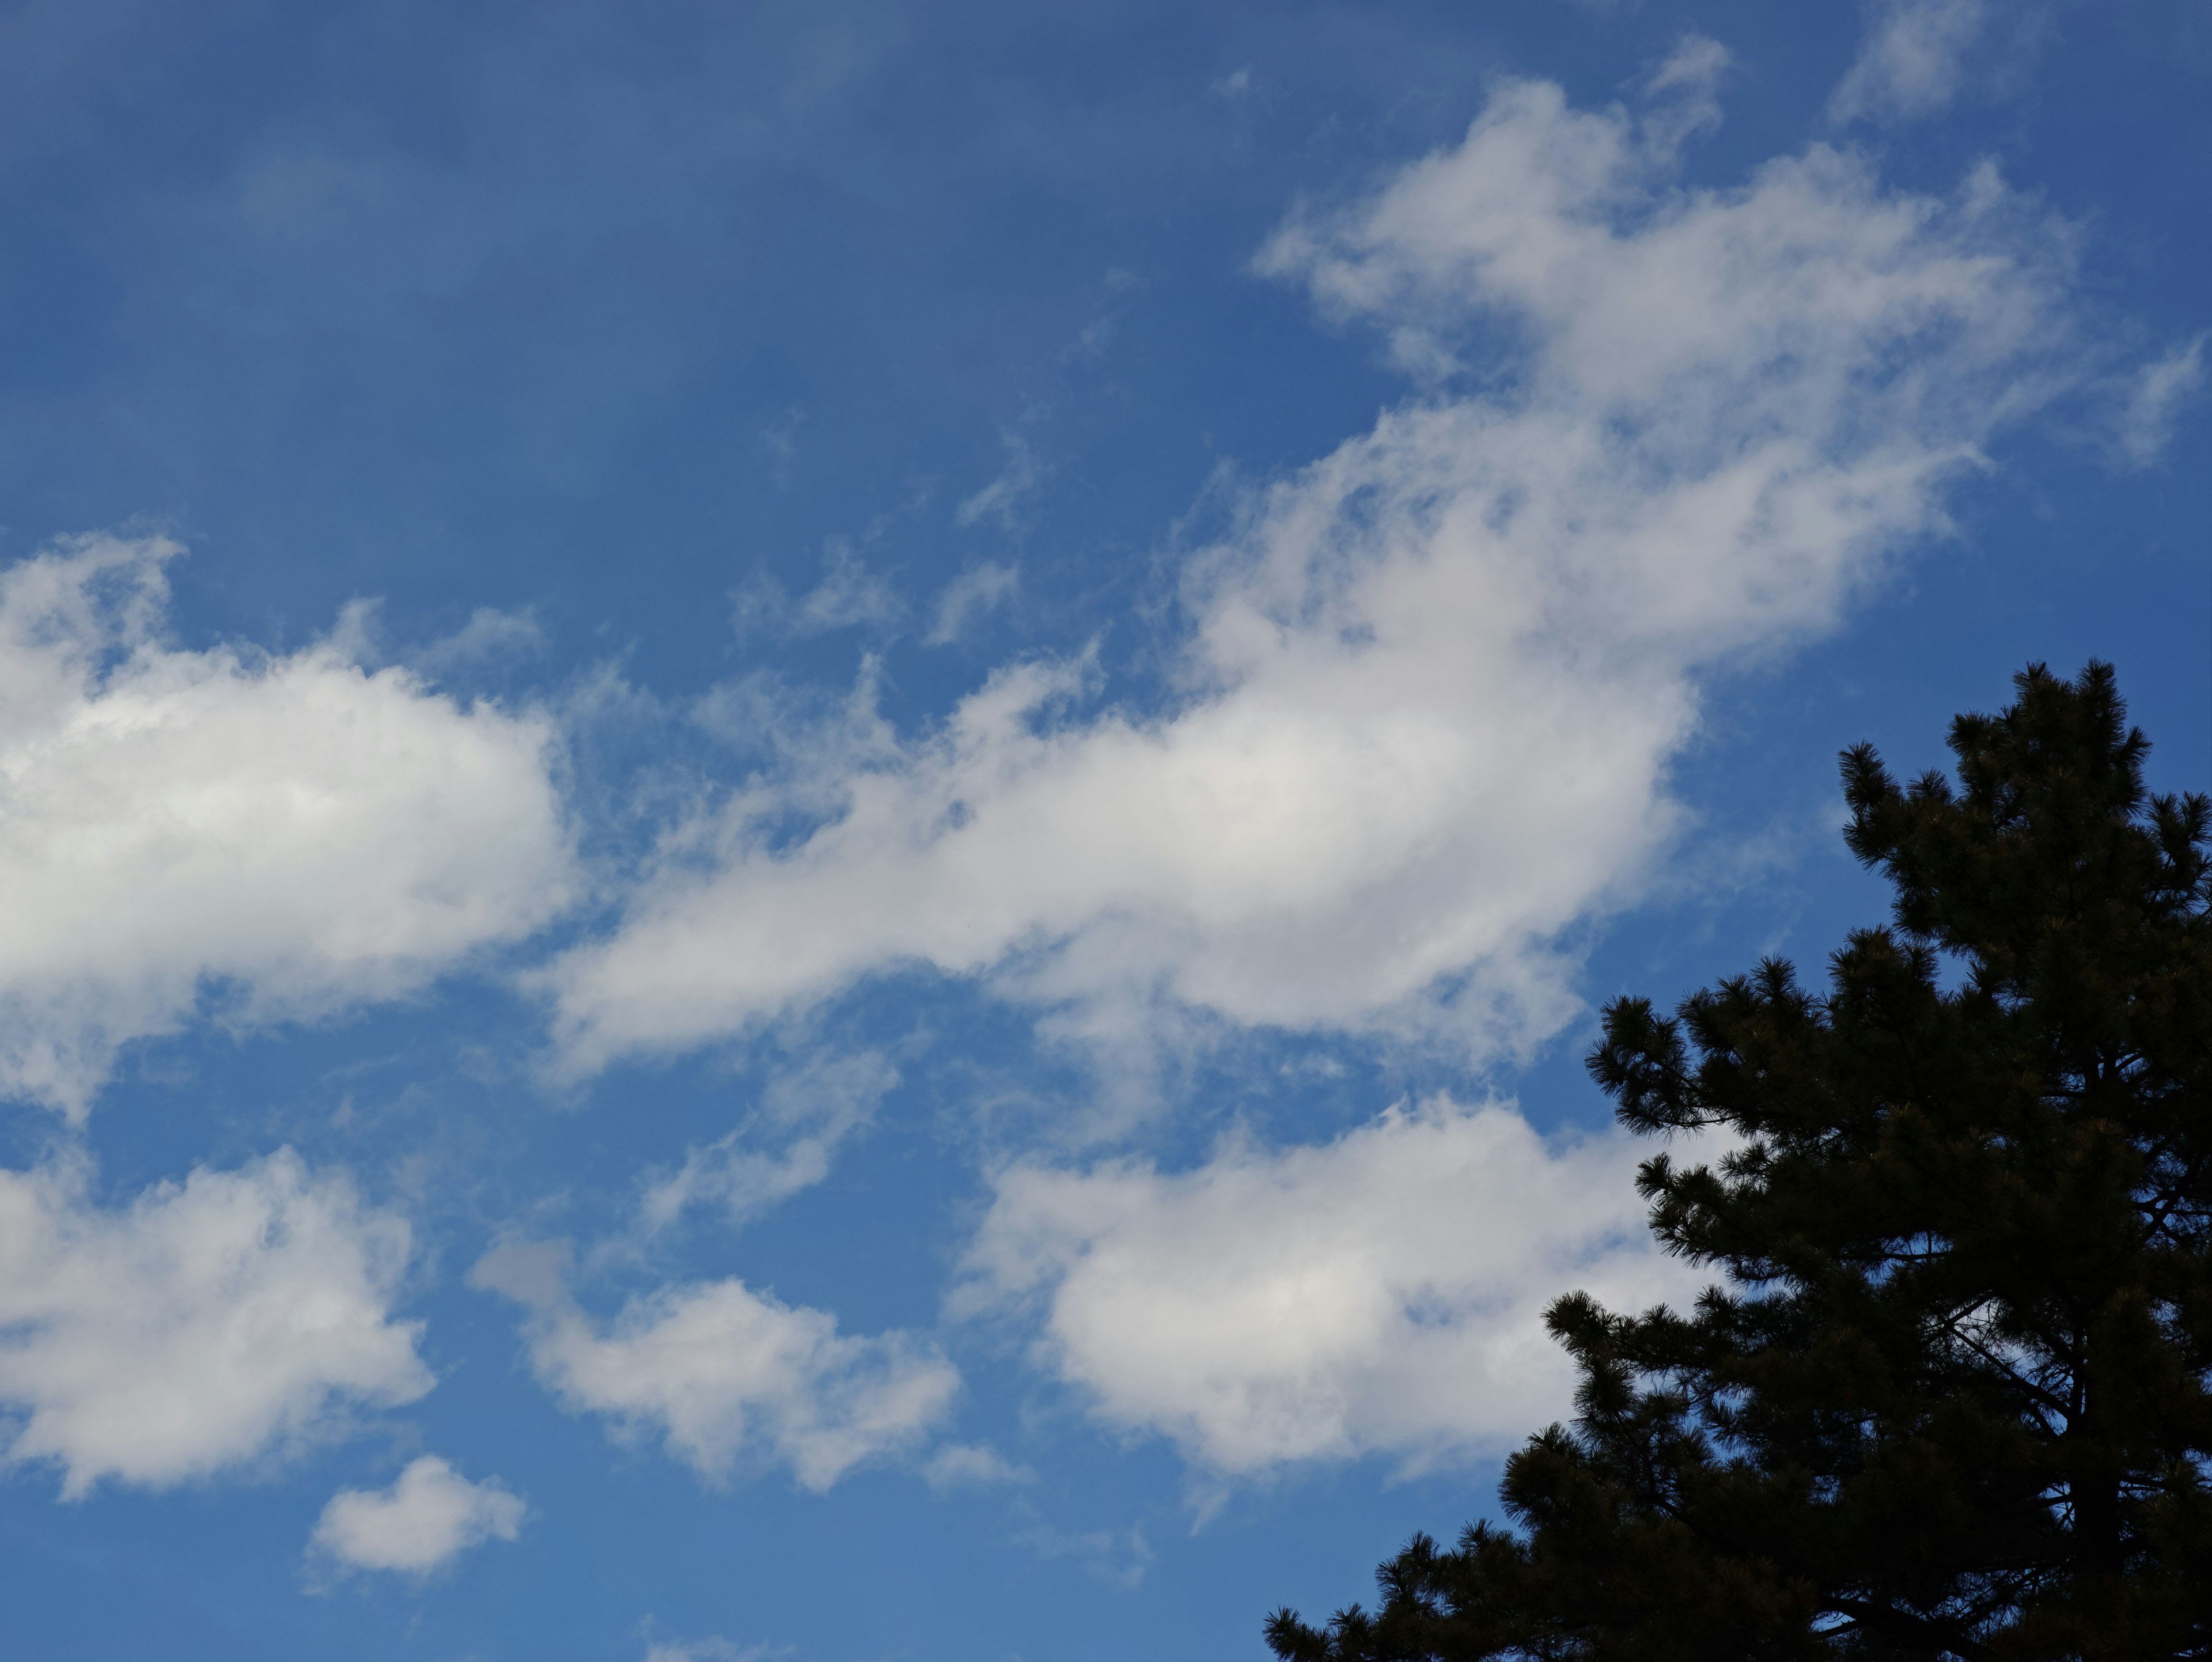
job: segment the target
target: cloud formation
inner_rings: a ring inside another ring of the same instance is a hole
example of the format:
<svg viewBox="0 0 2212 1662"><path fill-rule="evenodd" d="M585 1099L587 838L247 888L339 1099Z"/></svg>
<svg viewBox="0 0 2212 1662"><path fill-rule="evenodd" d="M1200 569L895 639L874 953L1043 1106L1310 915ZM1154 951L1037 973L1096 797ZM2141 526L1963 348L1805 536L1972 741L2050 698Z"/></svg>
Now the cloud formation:
<svg viewBox="0 0 2212 1662"><path fill-rule="evenodd" d="M440 1457L426 1454L412 1461L389 1488L376 1491L342 1489L327 1503L313 1532L311 1549L343 1568L424 1575L486 1540L516 1540L527 1509L522 1500L494 1481L471 1483Z"/></svg>
<svg viewBox="0 0 2212 1662"><path fill-rule="evenodd" d="M789 1653L764 1646L740 1647L717 1635L702 1638L664 1641L651 1642L641 1662L767 1662Z"/></svg>
<svg viewBox="0 0 2212 1662"><path fill-rule="evenodd" d="M274 658L222 647L192 652L164 644L165 563L182 551L166 539L91 537L67 542L0 572L0 1094L29 1098L82 1117L124 1043L176 1030L206 995L234 1025L308 1019L414 989L483 947L522 937L562 908L573 890L569 844L549 768L555 735L544 717L454 704L402 667L365 673L331 642Z"/></svg>
<svg viewBox="0 0 2212 1662"><path fill-rule="evenodd" d="M1879 0L1870 9L1869 29L1856 58L1831 96L1827 113L1832 121L1912 119L1937 113L1951 103L1966 74L1968 58L1991 21L1988 0Z"/></svg>
<svg viewBox="0 0 2212 1662"><path fill-rule="evenodd" d="M1019 584L1019 568L1014 565L984 562L969 567L945 587L937 602L933 623L922 642L927 645L947 645L957 640L972 622L998 608L1015 593Z"/></svg>
<svg viewBox="0 0 2212 1662"><path fill-rule="evenodd" d="M1285 1462L1382 1453L1413 1467L1455 1455L1496 1453L1571 1408L1572 1367L1540 1324L1551 1300L1578 1288L1620 1309L1692 1297L1704 1282L1652 1245L1632 1178L1645 1149L1620 1132L1551 1146L1508 1107L1464 1108L1440 1098L1414 1109L1397 1109L1327 1145L1272 1150L1233 1142L1198 1169L1170 1174L1129 1160L1073 1170L1019 1164L1000 1176L952 1304L960 1314L1042 1311L1035 1360L1086 1397L1097 1421L1116 1430L1165 1435L1198 1465L1221 1475L1250 1475Z"/></svg>
<svg viewBox="0 0 2212 1662"><path fill-rule="evenodd" d="M789 1196L823 1181L837 1145L868 1123L884 1096L900 1083L900 1075L874 1051L841 1056L819 1056L771 1078L763 1090L758 1111L746 1123L711 1143L690 1147L677 1172L649 1177L641 1199L640 1221L648 1233L662 1230L694 1206L719 1206L732 1223L741 1223ZM763 1141L782 1144L775 1153L757 1146Z"/></svg>
<svg viewBox="0 0 2212 1662"><path fill-rule="evenodd" d="M2117 441L2120 458L2131 467L2146 468L2156 464L2169 442L2180 414L2199 393L2204 383L2206 347L2212 336L2202 333L2160 358L2141 366L2133 377L2121 415Z"/></svg>
<svg viewBox="0 0 2212 1662"><path fill-rule="evenodd" d="M181 1184L159 1183L120 1209L100 1207L88 1196L87 1166L68 1160L25 1172L0 1171L0 1403L8 1462L58 1464L64 1499L79 1499L105 1479L156 1488L210 1475L342 1428L349 1407L388 1407L419 1398L434 1383L415 1351L420 1324L392 1320L390 1312L410 1249L410 1228L400 1217L363 1208L343 1178L314 1176L289 1148L229 1172L197 1169Z"/></svg>
<svg viewBox="0 0 2212 1662"><path fill-rule="evenodd" d="M2051 348L2069 334L2058 244L1986 168L1948 201L1883 189L1865 161L1817 145L1724 191L1670 186L1675 143L1705 125L1725 55L1692 40L1658 78L1646 113L1574 111L1548 82L1503 85L1460 144L1415 162L1340 212L1297 214L1261 253L1263 271L1308 285L1327 314L1376 329L1429 389L1328 456L1255 494L1232 535L1190 561L1174 698L1158 713L1091 709L1084 662L1010 665L922 737L895 734L865 703L672 836L611 937L573 951L548 974L560 1044L572 1068L718 1042L876 973L917 966L1090 1011L1181 1004L1236 1022L1438 1038L1478 1058L1525 1048L1573 1009L1561 932L1632 896L1678 823L1664 772L1697 721L1700 675L1826 630L1896 548L1941 528L1945 481L1979 464L1984 441L2051 389Z"/></svg>
<svg viewBox="0 0 2212 1662"><path fill-rule="evenodd" d="M525 1338L536 1376L570 1411L609 1416L621 1435L658 1432L669 1451L711 1483L727 1481L738 1462L785 1464L803 1488L823 1492L860 1463L912 1450L944 1416L959 1387L958 1373L933 1345L897 1331L871 1337L839 1335L834 1316L753 1292L737 1278L670 1286L630 1301L604 1329L579 1307L562 1284L560 1257L546 1247L509 1246L489 1254L471 1274L471 1283L515 1299L527 1308Z"/></svg>

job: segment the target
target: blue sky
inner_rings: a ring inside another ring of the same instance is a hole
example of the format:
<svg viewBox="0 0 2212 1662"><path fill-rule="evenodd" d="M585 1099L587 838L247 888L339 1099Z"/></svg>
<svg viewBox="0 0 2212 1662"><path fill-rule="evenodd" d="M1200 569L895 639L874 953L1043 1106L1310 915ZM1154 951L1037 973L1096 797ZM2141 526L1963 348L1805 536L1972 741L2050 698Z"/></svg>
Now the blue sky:
<svg viewBox="0 0 2212 1662"><path fill-rule="evenodd" d="M2200 3L1516 4L158 7L77 0L0 11L0 1580L13 1654L94 1659L1216 1659L1255 1655L1266 1610L1346 1603L1405 1535L1484 1513L1503 1452L1568 1405L1540 1311L1571 1287L1638 1305L1695 1283L1644 1245L1625 1139L1580 1074L1599 1002L1624 990L1668 999L1775 951L1811 967L1884 901L1839 847L1834 752L1862 738L1915 771L2027 661L2114 661L2167 789L2212 771L2210 13Z"/></svg>

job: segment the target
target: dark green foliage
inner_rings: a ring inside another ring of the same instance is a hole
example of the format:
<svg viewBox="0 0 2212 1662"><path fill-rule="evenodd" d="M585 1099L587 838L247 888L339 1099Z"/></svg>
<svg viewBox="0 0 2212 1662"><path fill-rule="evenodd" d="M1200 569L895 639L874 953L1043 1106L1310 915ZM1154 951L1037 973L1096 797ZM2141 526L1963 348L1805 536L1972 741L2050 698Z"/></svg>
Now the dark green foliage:
<svg viewBox="0 0 2212 1662"><path fill-rule="evenodd" d="M1856 933L1832 959L1825 997L1776 961L1689 998L1670 1019L1635 998L1611 1005L1589 1068L1628 1125L1645 1133L1717 1132L1732 1149L1715 1164L1648 1160L1639 1181L1666 1248L1721 1275L1691 1313L1610 1314L1579 1294L1558 1301L1548 1319L1581 1371L1576 1425L1540 1434L1507 1463L1501 1500L1516 1531L1473 1525L1451 1552L1419 1536L1380 1572L1380 1610L1342 1611L1322 1630L1278 1611L1267 1638L1284 1662L1443 1659L2131 1659L2212 1654L2212 897L2204 797L2150 798L2110 668L2094 662L2071 684L2031 667L2003 714L1955 721L1956 785L1936 773L1900 788L1867 746L1844 756L1851 851L1894 885L1894 926Z"/></svg>

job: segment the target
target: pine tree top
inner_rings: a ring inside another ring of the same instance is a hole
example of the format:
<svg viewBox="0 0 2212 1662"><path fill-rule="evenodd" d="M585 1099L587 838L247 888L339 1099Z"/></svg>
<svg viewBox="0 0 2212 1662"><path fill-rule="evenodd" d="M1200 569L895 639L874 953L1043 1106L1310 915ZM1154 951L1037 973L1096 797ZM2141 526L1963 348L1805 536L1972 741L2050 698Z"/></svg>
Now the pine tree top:
<svg viewBox="0 0 2212 1662"><path fill-rule="evenodd" d="M1321 1630L1278 1611L1267 1638L1284 1662L1495 1658L2045 1658L2202 1655L2212 1644L2212 807L2203 795L2152 796L2111 667L2094 661L2071 682L2031 666L2008 709L1952 723L1955 777L1932 772L1901 786L1867 746L1843 754L1850 849L1893 887L1893 922L1850 934L1815 993L1779 959L1694 994L1668 1016L1636 997L1610 1004L1589 1069L1631 1129L1689 1141L1645 1161L1638 1180L1659 1241L1716 1276L1693 1310L1619 1314L1569 1294L1547 1318L1580 1371L1575 1424L1544 1430L1507 1463L1500 1498L1514 1529L1474 1525L1451 1552L1419 1536L1382 1569L1379 1610L1345 1610Z"/></svg>

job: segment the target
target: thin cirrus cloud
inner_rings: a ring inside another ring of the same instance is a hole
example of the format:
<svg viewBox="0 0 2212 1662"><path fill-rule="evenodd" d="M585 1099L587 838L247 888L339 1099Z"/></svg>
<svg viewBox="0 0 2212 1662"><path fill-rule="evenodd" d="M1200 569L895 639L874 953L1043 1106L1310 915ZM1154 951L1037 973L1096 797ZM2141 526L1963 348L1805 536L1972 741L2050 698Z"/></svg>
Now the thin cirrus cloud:
<svg viewBox="0 0 2212 1662"><path fill-rule="evenodd" d="M80 1499L105 1480L156 1489L236 1467L341 1431L353 1409L398 1405L421 1397L434 1382L415 1350L420 1328L390 1313L410 1252L410 1227L398 1216L364 1207L343 1178L314 1174L288 1148L234 1171L195 1170L181 1183L157 1184L120 1208L94 1203L83 1158L69 1157L24 1172L0 1171L0 1404L7 1411L4 1449L8 1463L58 1465L64 1499Z"/></svg>
<svg viewBox="0 0 2212 1662"><path fill-rule="evenodd" d="M425 1576L473 1547L492 1540L516 1540L528 1509L521 1499L495 1481L471 1482L440 1457L426 1454L413 1460L387 1488L379 1491L342 1489L327 1503L312 1534L311 1550L331 1564L346 1568Z"/></svg>
<svg viewBox="0 0 2212 1662"><path fill-rule="evenodd" d="M482 947L524 937L564 907L574 885L563 811L548 770L556 738L545 717L456 704L399 667L367 673L329 641L283 657L165 644L166 565L182 551L165 538L70 539L0 573L0 1094L32 1099L82 1119L125 1043L177 1030L211 990L233 1025L308 1018L413 989Z"/></svg>
<svg viewBox="0 0 2212 1662"><path fill-rule="evenodd" d="M569 1068L717 1043L882 971L920 966L1062 1008L1074 1026L1172 1004L1239 1023L1437 1038L1477 1058L1526 1048L1575 1008L1563 930L1632 896L1679 820L1662 776L1697 722L1701 675L1828 630L1899 547L1942 527L1944 486L2071 374L2063 242L1986 167L1944 199L1884 189L1866 160L1817 145L1723 190L1673 186L1676 143L1717 119L1711 89L1726 53L1694 40L1655 77L1645 111L1575 111L1548 82L1500 86L1460 144L1415 162L1337 211L1295 213L1260 254L1261 272L1308 286L1326 314L1377 331L1427 391L1328 456L1254 494L1234 533L1188 562L1176 701L1161 714L1086 710L1087 664L1034 661L1002 668L931 734L902 737L873 715L864 685L848 715L672 835L611 936L567 953L544 975Z"/></svg>
<svg viewBox="0 0 2212 1662"><path fill-rule="evenodd" d="M2185 409L2198 398L2204 384L2206 346L2212 334L2201 333L2160 358L2138 368L2129 387L2118 423L2116 445L2121 460L2137 469L2153 466L2165 452Z"/></svg>
<svg viewBox="0 0 2212 1662"><path fill-rule="evenodd" d="M648 1177L641 1196L639 1222L647 1234L664 1230L694 1207L718 1209L730 1223L740 1223L825 1178L837 1146L868 1125L884 1096L900 1083L899 1074L878 1053L865 1051L849 1055L815 1056L771 1077L762 1092L759 1109L746 1123L711 1143L690 1147L679 1168Z"/></svg>
<svg viewBox="0 0 2212 1662"><path fill-rule="evenodd" d="M959 1387L959 1374L933 1344L899 1331L869 1336L839 1334L835 1317L817 1309L788 1306L734 1279L665 1286L629 1301L611 1324L598 1324L577 1305L565 1286L563 1255L549 1245L508 1245L487 1256L471 1274L471 1285L503 1294L526 1306L525 1340L536 1376L568 1410L606 1416L617 1436L659 1435L667 1450L711 1484L726 1482L739 1465L784 1464L805 1489L824 1492L856 1465L914 1452L945 1415Z"/></svg>
<svg viewBox="0 0 2212 1662"><path fill-rule="evenodd" d="M1326 1145L1273 1150L1232 1141L1196 1170L1172 1173L1127 1160L1076 1170L1022 1163L1000 1173L950 1306L956 1315L1036 1318L1035 1361L1085 1398L1097 1421L1117 1431L1169 1437L1196 1467L1224 1476L1249 1476L1287 1463L1382 1454L1407 1467L1502 1449L1571 1407L1572 1369L1541 1324L1549 1300L1577 1287L1625 1309L1695 1294L1701 1279L1653 1246L1632 1180L1642 1150L1621 1132L1549 1145L1511 1108L1462 1106L1443 1099L1395 1110Z"/></svg>

